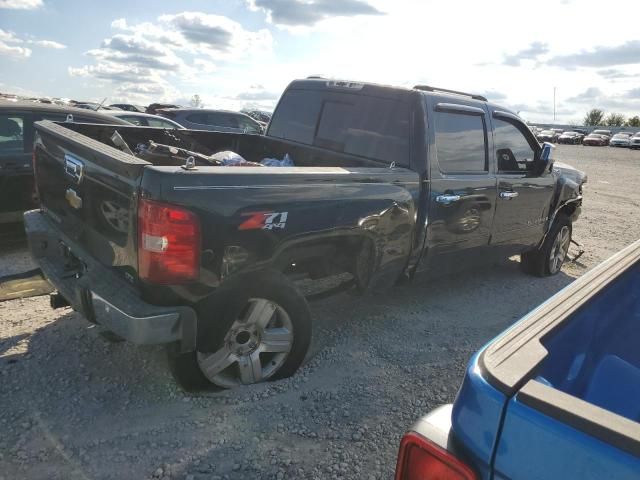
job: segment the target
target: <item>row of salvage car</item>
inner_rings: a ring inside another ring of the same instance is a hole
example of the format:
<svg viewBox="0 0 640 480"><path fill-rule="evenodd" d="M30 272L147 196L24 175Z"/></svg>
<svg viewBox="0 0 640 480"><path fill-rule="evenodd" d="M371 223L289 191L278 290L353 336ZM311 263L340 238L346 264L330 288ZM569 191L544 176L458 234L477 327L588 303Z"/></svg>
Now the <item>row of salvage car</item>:
<svg viewBox="0 0 640 480"><path fill-rule="evenodd" d="M598 129L588 133L582 129L567 130L559 129L541 129L538 127L531 127L538 141L565 144L595 146L601 146L624 147L635 149L640 148L640 132L621 132L613 134L611 130L602 129Z"/></svg>

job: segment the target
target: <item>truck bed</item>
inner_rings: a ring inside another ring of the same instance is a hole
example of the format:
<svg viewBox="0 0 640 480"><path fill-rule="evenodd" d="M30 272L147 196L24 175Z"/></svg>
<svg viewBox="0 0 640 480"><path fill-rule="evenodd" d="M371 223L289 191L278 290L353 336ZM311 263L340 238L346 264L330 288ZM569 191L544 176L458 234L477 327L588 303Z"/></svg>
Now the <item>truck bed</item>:
<svg viewBox="0 0 640 480"><path fill-rule="evenodd" d="M197 302L221 284L223 279L250 269L276 267L287 274L320 277L357 270L355 253L362 251L363 242L370 242L374 254L365 260L375 263L369 280L393 283L412 259L418 259L422 245L418 240L421 231L415 227L420 187L419 174L406 168L390 168L386 163L257 135L120 126L38 122L35 151L38 186L43 210L54 225L88 255L143 292L143 298L154 304L176 304ZM138 281L137 219L139 198L183 207L195 213L202 227L200 274L196 281L175 288L165 285L149 287ZM154 142L207 155L226 150L235 151L250 161L259 161L265 157L282 159L286 153L294 160L295 167L254 167L216 166L200 161L195 169L184 170L184 160L151 162L116 148L111 138L116 130L132 151L140 143ZM257 215L264 221L265 215L278 221L265 226L245 223ZM234 253L241 251L241 264Z"/></svg>
<svg viewBox="0 0 640 480"><path fill-rule="evenodd" d="M595 478L637 478L640 454L640 318L640 240L617 254L579 279L542 305L485 348L477 360L477 367L488 384L483 387L504 396L505 402L494 466L499 478ZM454 423L461 432L466 414L463 400L459 397L454 407ZM523 474L520 458L546 458ZM466 399L473 386L465 379ZM599 458L597 465L590 464L589 459Z"/></svg>

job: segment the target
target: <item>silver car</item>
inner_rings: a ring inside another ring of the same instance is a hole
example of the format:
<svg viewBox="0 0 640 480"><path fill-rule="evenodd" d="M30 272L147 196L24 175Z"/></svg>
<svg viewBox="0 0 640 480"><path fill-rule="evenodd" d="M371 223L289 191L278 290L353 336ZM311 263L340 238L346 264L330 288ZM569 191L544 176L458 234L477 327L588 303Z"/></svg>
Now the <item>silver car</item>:
<svg viewBox="0 0 640 480"><path fill-rule="evenodd" d="M631 136L634 135L630 132L621 132L612 136L609 143L609 146L616 147L630 147L631 143Z"/></svg>
<svg viewBox="0 0 640 480"><path fill-rule="evenodd" d="M222 110L200 109L161 109L156 112L162 116L170 119L189 129L239 133L259 134L263 134L263 127L253 119L247 115L238 112Z"/></svg>

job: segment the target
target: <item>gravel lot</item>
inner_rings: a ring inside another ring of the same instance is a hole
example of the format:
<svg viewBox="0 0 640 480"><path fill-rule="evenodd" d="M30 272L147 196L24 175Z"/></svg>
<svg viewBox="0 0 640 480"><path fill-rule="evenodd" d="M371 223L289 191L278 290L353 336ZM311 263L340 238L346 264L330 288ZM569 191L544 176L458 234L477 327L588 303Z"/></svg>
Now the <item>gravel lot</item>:
<svg viewBox="0 0 640 480"><path fill-rule="evenodd" d="M440 404L453 401L470 355L497 333L584 272L640 236L640 152L609 148L558 146L555 157L589 173L582 216L574 229L574 237L583 243L587 251L577 264L567 265L559 276L547 279L533 278L520 273L516 260L435 282L422 278L382 295L360 298L345 294L313 303L314 339L310 361L291 379L218 393L187 395L174 384L168 372L162 348L109 343L70 309L50 310L47 296L0 303L0 479L108 479L177 478L181 479L316 478L375 479L392 477L399 438L417 417ZM24 248L0 254L0 276L31 268Z"/></svg>

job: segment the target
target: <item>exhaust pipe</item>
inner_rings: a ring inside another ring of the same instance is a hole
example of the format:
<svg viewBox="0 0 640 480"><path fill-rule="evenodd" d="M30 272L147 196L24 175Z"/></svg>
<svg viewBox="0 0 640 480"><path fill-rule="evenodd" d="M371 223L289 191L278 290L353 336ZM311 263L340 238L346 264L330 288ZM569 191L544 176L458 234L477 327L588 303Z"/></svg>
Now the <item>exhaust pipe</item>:
<svg viewBox="0 0 640 480"><path fill-rule="evenodd" d="M65 307L70 305L66 298L59 293L55 292L50 294L50 305L52 309L57 309Z"/></svg>

